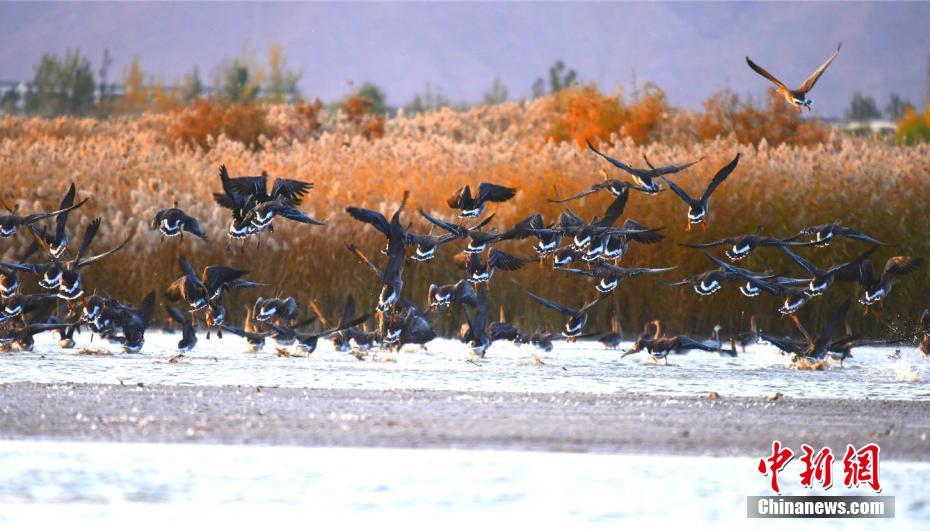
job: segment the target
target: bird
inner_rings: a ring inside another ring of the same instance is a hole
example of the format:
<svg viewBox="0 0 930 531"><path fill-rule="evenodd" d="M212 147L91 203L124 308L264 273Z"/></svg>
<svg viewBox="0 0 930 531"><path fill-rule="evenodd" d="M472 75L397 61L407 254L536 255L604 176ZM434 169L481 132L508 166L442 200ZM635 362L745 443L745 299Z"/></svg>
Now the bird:
<svg viewBox="0 0 930 531"><path fill-rule="evenodd" d="M499 309L499 320L489 324L488 331L490 337L493 341L502 340L517 341L521 335L518 329L506 320L503 304Z"/></svg>
<svg viewBox="0 0 930 531"><path fill-rule="evenodd" d="M762 247L774 247L805 246L812 245L811 243L795 242L759 235L763 227L758 227L754 233L729 237L703 243L682 243L678 245L690 248L705 249L724 245L729 247L725 250L725 254L731 261L736 262L744 259L755 249Z"/></svg>
<svg viewBox="0 0 930 531"><path fill-rule="evenodd" d="M679 354L694 350L699 350L733 357L737 355L735 348L731 339L731 348L727 349L723 348L718 338L717 345L710 345L687 336L681 335L666 337L662 335L661 323L657 320L652 322L654 331L650 331L649 325L638 337L632 348L622 354L621 358L640 352L644 349L648 351L655 362L662 358L668 365L668 355L672 353Z"/></svg>
<svg viewBox="0 0 930 531"><path fill-rule="evenodd" d="M712 295L721 289L724 283L742 279L736 272L722 268L710 270L687 277L678 282L665 283L665 285L672 287L684 285L691 285L696 293L702 296L707 296Z"/></svg>
<svg viewBox="0 0 930 531"><path fill-rule="evenodd" d="M394 305L400 298L403 285L402 275L405 256L405 232L399 221L400 215L409 196L409 192L405 192L402 200L392 217L389 224L387 256L388 254L388 261L383 271L376 266L359 250L353 244L348 246L350 250L372 269L383 283L382 289L376 307L377 312L382 313L392 309Z"/></svg>
<svg viewBox="0 0 930 531"><path fill-rule="evenodd" d="M179 352L189 352L197 345L197 338L193 324L193 320L186 316L177 308L173 306L165 306L166 312L171 319L182 327L182 337L178 344L177 348Z"/></svg>
<svg viewBox="0 0 930 531"><path fill-rule="evenodd" d="M628 182L615 179L610 179L606 170L602 168L598 173L603 177L603 181L596 183L589 189L562 199L548 199L549 202L560 204L568 202L582 198L600 191L605 190L615 197L618 197L632 189L645 193L650 193L650 189Z"/></svg>
<svg viewBox="0 0 930 531"><path fill-rule="evenodd" d="M895 256L888 259L880 277L875 275L874 267L870 259L862 260L859 264L859 282L864 295L858 300L861 304L868 306L884 300L890 293L894 284L903 277L915 271L922 266L924 261L922 257Z"/></svg>
<svg viewBox="0 0 930 531"><path fill-rule="evenodd" d="M101 222L101 218L94 218L85 230L80 248L73 259L62 261L55 257L48 247L44 247L51 258L51 262L35 264L11 263L0 263L0 267L41 275L39 282L40 287L50 290L57 290L59 298L70 302L80 298L84 293L81 283L80 270L122 249L130 241L131 235L118 246L106 252L93 256L85 256L99 229ZM44 243L40 236L33 232L33 236L40 245Z"/></svg>
<svg viewBox="0 0 930 531"><path fill-rule="evenodd" d="M266 338L271 336L272 332L263 329L259 327L254 319L253 311L253 307L246 307L246 313L242 327L237 327L221 323L220 328L225 331L244 338L247 342L250 351L255 352L260 352L263 348L265 344Z"/></svg>
<svg viewBox="0 0 930 531"><path fill-rule="evenodd" d="M454 209L460 210L459 216L463 218L476 217L480 216L485 210L487 202L505 202L511 199L515 196L517 189L495 184L482 182L478 186L477 195L473 197L470 186L466 185L459 189L447 200L447 204Z"/></svg>
<svg viewBox="0 0 930 531"><path fill-rule="evenodd" d="M807 289L799 287L810 282L806 279L797 279L753 272L746 269L734 266L704 251L705 256L729 275L735 275L735 279L730 276L729 280L743 280L747 282L740 287L740 291L744 296L752 298L757 296L764 292L776 296L785 296L785 302L778 310L782 315L792 314L811 300L812 296Z"/></svg>
<svg viewBox="0 0 930 531"><path fill-rule="evenodd" d="M408 344L415 344L424 345L436 337L436 333L428 316L408 300L400 299L396 303L397 308L389 314L384 312L380 313L379 331L382 346L398 349Z"/></svg>
<svg viewBox="0 0 930 531"><path fill-rule="evenodd" d="M807 292L812 298L821 295L835 282L855 282L860 281L862 264L879 249L879 245L874 245L853 260L834 265L826 270L818 268L808 261L785 247L781 247L782 251L793 261L814 277L809 282Z"/></svg>
<svg viewBox="0 0 930 531"><path fill-rule="evenodd" d="M178 203L176 201L172 208L158 210L155 215L150 224L151 230L159 230L163 236L171 237L180 235L181 241L185 232L192 234L207 242L208 238L201 228L197 219L187 214L178 207Z"/></svg>
<svg viewBox="0 0 930 531"><path fill-rule="evenodd" d="M691 225L700 223L706 229L707 224L708 202L712 194L716 189L732 172L736 167L740 158L739 152L732 161L718 171L712 179L699 199L693 198L679 186L665 177L662 177L673 191L689 206L688 219L685 229L689 233L691 229Z"/></svg>
<svg viewBox="0 0 930 531"><path fill-rule="evenodd" d="M294 330L291 333L302 351L308 354L314 353L317 347L320 338L324 338L332 334L360 325L370 318L372 314L367 314L353 318L336 326L325 329L321 331L307 334ZM287 333L284 328L278 325L271 325L272 330L276 331L279 335Z"/></svg>
<svg viewBox="0 0 930 531"><path fill-rule="evenodd" d="M801 113L803 108L807 108L808 112L812 110L813 101L806 96L813 88L816 83L824 72L830 65L836 57L841 49L842 43L839 43L836 50L825 63L824 63L807 78L797 89L791 90L773 75L763 68L752 61L748 56L745 58L748 65L758 74L764 77L774 84L777 88L777 92L783 96L787 102Z"/></svg>
<svg viewBox="0 0 930 531"><path fill-rule="evenodd" d="M465 265L466 267L467 280L472 283L477 284L489 282L496 270L501 269L507 271L516 271L522 268L527 261L495 248L490 248L485 259L481 254L467 254Z"/></svg>
<svg viewBox="0 0 930 531"><path fill-rule="evenodd" d="M418 234L408 230L404 230L404 240L406 245L416 245L414 252L410 257L413 261L422 262L429 262L435 257L436 249L462 236L455 226L455 230L449 230L444 234L440 235L426 234ZM383 234L387 240L389 236L390 224L385 216L379 212L359 207L350 206L345 209L350 216L357 220L370 225ZM474 228L479 228L489 221L490 217ZM386 247L382 252L387 254Z"/></svg>
<svg viewBox="0 0 930 531"><path fill-rule="evenodd" d="M488 318L488 307L487 294L484 288L480 287L477 291L474 317L468 308L464 308L468 327L463 340L470 348L473 356L480 358L484 358L487 350L493 341L487 330Z"/></svg>
<svg viewBox="0 0 930 531"><path fill-rule="evenodd" d="M921 315L918 324L918 333L919 337L918 350L923 358L927 357L930 353L930 310L925 309Z"/></svg>
<svg viewBox="0 0 930 531"><path fill-rule="evenodd" d="M657 168L653 166L644 154L644 159L649 169L639 169L633 168L599 151L593 146L589 140L586 140L589 149L615 166L630 174L633 178L634 182L638 185L637 190L642 190L651 195L659 192L663 190L660 184L656 183L655 179L661 176L670 175L681 171L688 168L701 161L703 158L693 161L680 164L674 164ZM630 187L623 187L627 189Z"/></svg>
<svg viewBox="0 0 930 531"><path fill-rule="evenodd" d="M280 178L275 179L270 192L268 190L268 181L269 177L266 171L262 171L261 175L229 178L225 164L220 166L221 177L224 173L230 182L231 189L241 195L253 198L259 204L270 202L281 199L288 201L294 204L300 204L305 196L313 187L313 183L306 182L292 179Z"/></svg>
<svg viewBox="0 0 930 531"><path fill-rule="evenodd" d="M252 287L257 285L241 278L250 272L225 266L209 266L204 269L202 275L198 275L192 266L185 257L181 256L178 260L184 275L173 282L166 291L165 295L168 300L174 302L182 300L188 304L192 313L207 308L210 302L220 296L224 291L236 287Z"/></svg>
<svg viewBox="0 0 930 531"><path fill-rule="evenodd" d="M299 314L299 306L297 302L293 297L277 298L278 297L266 299L260 296L253 305L253 315L255 320L259 322L268 322L272 320L282 326L293 326Z"/></svg>
<svg viewBox="0 0 930 531"><path fill-rule="evenodd" d="M812 236L810 243L816 247L824 248L830 245L834 238L841 237L847 239L862 241L875 245L884 246L890 246L890 244L880 241L862 232L852 229L841 224L838 220L837 222L826 224L808 227L801 230L795 235L785 240L791 241L804 236Z"/></svg>
<svg viewBox="0 0 930 531"><path fill-rule="evenodd" d="M18 269L0 266L0 299L7 298L18 293L21 286ZM33 240L27 248L25 252L20 256L16 263L23 264L39 249L39 241Z"/></svg>
<svg viewBox="0 0 930 531"><path fill-rule="evenodd" d="M0 215L0 238L4 239L14 237L20 226L30 226L38 222L78 208L84 204L88 199L85 199L75 205L48 212L23 215L18 215L19 205L15 205L11 210L0 198L0 205L8 210L10 214Z"/></svg>
<svg viewBox="0 0 930 531"><path fill-rule="evenodd" d="M568 317L569 319L562 334L565 338L575 338L581 334L584 326L586 325L588 318L587 312L594 306L605 298L604 294L584 304L581 308L575 309L569 308L553 301L544 298L531 292L526 292L530 297L539 303Z"/></svg>
<svg viewBox="0 0 930 531"><path fill-rule="evenodd" d="M70 211L74 208L78 208L86 202L86 199L76 206L74 204L76 192L75 184L71 183L68 191L62 200L59 206L59 212L56 216L55 233L47 233L43 228L33 225L32 228L35 234L37 234L45 246L54 257L61 258L67 248L69 241L66 229L67 221Z"/></svg>
<svg viewBox="0 0 930 531"><path fill-rule="evenodd" d="M562 268L560 270L570 274L586 276L599 280L595 287L599 293L608 293L612 291L621 283L624 278L630 278L645 274L657 274L676 269L677 266L673 267L655 268L629 268L616 266L604 263L600 263L592 269Z"/></svg>
<svg viewBox="0 0 930 531"><path fill-rule="evenodd" d="M110 340L121 344L125 352L136 353L140 351L144 345L144 335L150 324L151 318L154 312L155 302L155 292L151 290L143 299L138 307L133 307L122 305L106 307L103 311L107 320L111 321L114 327L122 330L122 336L110 336Z"/></svg>
<svg viewBox="0 0 930 531"><path fill-rule="evenodd" d="M846 300L831 312L831 316L826 324L817 335L810 335L795 314L791 316L791 320L801 332L806 342L806 347L799 352L795 352L796 356L816 360L820 360L826 357L829 352L829 348L833 342L833 338L836 328L840 322L844 321L850 307L849 300Z"/></svg>
<svg viewBox="0 0 930 531"><path fill-rule="evenodd" d="M298 209L291 200L283 199L277 199L256 204L252 209L245 213L243 220L251 225L251 229L254 233L258 233L266 231L273 232L274 230L273 220L277 217L286 219L307 225L324 226L325 222L319 221L307 215Z"/></svg>
<svg viewBox="0 0 930 531"><path fill-rule="evenodd" d="M476 294L475 289L469 281L463 279L455 283L443 285L430 284L428 291L428 303L432 311L438 311L447 308L453 303L466 305L474 307L477 303Z"/></svg>

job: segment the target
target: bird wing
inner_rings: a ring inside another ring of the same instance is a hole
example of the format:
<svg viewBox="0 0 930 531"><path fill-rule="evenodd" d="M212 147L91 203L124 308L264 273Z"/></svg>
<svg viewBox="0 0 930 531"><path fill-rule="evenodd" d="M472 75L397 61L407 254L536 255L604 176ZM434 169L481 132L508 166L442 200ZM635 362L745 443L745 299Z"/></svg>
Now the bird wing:
<svg viewBox="0 0 930 531"><path fill-rule="evenodd" d="M273 208L274 214L289 220L310 225L314 225L321 226L326 224L322 222L310 217L295 207L287 203L282 203Z"/></svg>
<svg viewBox="0 0 930 531"><path fill-rule="evenodd" d="M847 227L839 226L834 228L834 233L849 239L853 239L868 242L876 245L889 246L889 244L878 240L859 231L854 230Z"/></svg>
<svg viewBox="0 0 930 531"><path fill-rule="evenodd" d="M495 248L493 248L489 251L488 264L491 268L499 268L508 271L515 271L523 267L526 261Z"/></svg>
<svg viewBox="0 0 930 531"><path fill-rule="evenodd" d="M673 182L663 176L662 178L677 195L683 200L690 205L697 202L686 193L683 189Z"/></svg>
<svg viewBox="0 0 930 531"><path fill-rule="evenodd" d="M465 185L457 191L447 200L447 204L452 208L461 209L463 205L470 204L472 201L471 191L469 185Z"/></svg>
<svg viewBox="0 0 930 531"><path fill-rule="evenodd" d="M481 182L478 187L477 202L480 203L487 201L496 202L504 202L514 197L517 191L516 188L507 187L495 184Z"/></svg>
<svg viewBox="0 0 930 531"><path fill-rule="evenodd" d="M808 261L785 247L779 247L789 258L810 274L816 276L823 276L826 272L818 268Z"/></svg>
<svg viewBox="0 0 930 531"><path fill-rule="evenodd" d="M313 184L306 182L297 180L282 178L276 178L271 193L271 199L284 198L296 204L300 203L306 193L313 188Z"/></svg>
<svg viewBox="0 0 930 531"><path fill-rule="evenodd" d="M896 256L889 259L886 263L882 275L883 280L890 277L900 277L908 274L914 271L923 265L923 257Z"/></svg>
<svg viewBox="0 0 930 531"><path fill-rule="evenodd" d="M64 237L65 233L69 210L68 209L73 206L76 190L75 184L72 182L67 193L62 200L59 208L64 211L58 214L56 221L56 236L59 241Z"/></svg>
<svg viewBox="0 0 930 531"><path fill-rule="evenodd" d="M601 183L598 184L589 189L563 199L548 199L548 202L560 204L563 203L582 198L597 192L602 188L597 186Z"/></svg>
<svg viewBox="0 0 930 531"><path fill-rule="evenodd" d="M840 43L835 51L828 60L810 75L797 90L797 92L806 93L810 91L824 72L837 56L843 43Z"/></svg>
<svg viewBox="0 0 930 531"><path fill-rule="evenodd" d="M679 245L684 247L702 249L710 248L715 247L721 245L729 245L735 243L740 237L729 237L727 238L723 238L721 239L703 243L680 243Z"/></svg>
<svg viewBox="0 0 930 531"><path fill-rule="evenodd" d="M833 273L836 279L844 281L857 281L860 277L860 264L879 249L879 245L874 245L851 261L833 266L827 273Z"/></svg>
<svg viewBox="0 0 930 531"><path fill-rule="evenodd" d="M788 92L789 90L782 82L763 68L755 63L747 56L745 59L748 65L757 73L762 76L766 78L773 83L780 89Z"/></svg>
<svg viewBox="0 0 930 531"><path fill-rule="evenodd" d="M226 284L242 277L249 272L245 270L241 270L225 266L217 266L208 266L203 270L202 281L208 290L211 297Z"/></svg>
<svg viewBox="0 0 930 531"><path fill-rule="evenodd" d="M79 264L81 262L81 258L85 255L89 248L99 229L101 222L101 218L98 217L92 220L85 230L84 235L75 260L75 263Z"/></svg>
<svg viewBox="0 0 930 531"><path fill-rule="evenodd" d="M633 220L629 219L622 225L622 228L632 231L637 230L644 231L642 232L634 232L627 234L628 238L639 243L648 244L654 244L664 239L666 237L658 232L664 229L664 227L660 227L651 229Z"/></svg>
<svg viewBox="0 0 930 531"><path fill-rule="evenodd" d="M116 247L98 255L77 259L75 263L77 268L86 267L84 266L90 265L100 260L121 250L131 240L132 236L130 235L121 243Z"/></svg>
<svg viewBox="0 0 930 531"><path fill-rule="evenodd" d="M605 212L603 218L595 224L601 227L609 227L614 225L624 211L629 198L629 189L624 189L620 195L613 200Z"/></svg>
<svg viewBox="0 0 930 531"><path fill-rule="evenodd" d="M374 264L356 247L352 244L347 244L347 248L363 261L368 267L372 269L381 280L384 281L384 273Z"/></svg>
<svg viewBox="0 0 930 531"><path fill-rule="evenodd" d="M180 217L183 230L204 240L207 240L208 238L201 228L197 219L183 212L182 211Z"/></svg>
<svg viewBox="0 0 930 531"><path fill-rule="evenodd" d="M740 157L739 152L732 161L718 171L709 184L702 196L702 202L706 202L715 190L732 172L738 164Z"/></svg>
<svg viewBox="0 0 930 531"><path fill-rule="evenodd" d="M677 173L703 160L704 156L694 161L678 164L674 164L658 167L653 166L644 152L643 157L645 162L656 176L666 175L668 174ZM637 187L637 189L642 191L642 188Z"/></svg>
<svg viewBox="0 0 930 531"><path fill-rule="evenodd" d="M572 316L576 314L575 310L570 309L555 302L541 297L531 292L527 291L527 294L532 298L541 304L549 308L568 316Z"/></svg>
<svg viewBox="0 0 930 531"><path fill-rule="evenodd" d="M347 207L345 210L351 217L359 221L370 225L386 236L388 236L389 230L389 224L384 215L379 212L359 207Z"/></svg>
<svg viewBox="0 0 930 531"><path fill-rule="evenodd" d="M451 233L455 234L459 237L466 237L468 230L461 226L450 223L431 216L421 209L419 212L422 217L426 219L431 223Z"/></svg>
<svg viewBox="0 0 930 531"><path fill-rule="evenodd" d="M621 169L633 175L642 176L647 173L631 167L618 160L608 156L605 154L599 151L591 144L589 140L585 140L590 150L606 160L616 167Z"/></svg>

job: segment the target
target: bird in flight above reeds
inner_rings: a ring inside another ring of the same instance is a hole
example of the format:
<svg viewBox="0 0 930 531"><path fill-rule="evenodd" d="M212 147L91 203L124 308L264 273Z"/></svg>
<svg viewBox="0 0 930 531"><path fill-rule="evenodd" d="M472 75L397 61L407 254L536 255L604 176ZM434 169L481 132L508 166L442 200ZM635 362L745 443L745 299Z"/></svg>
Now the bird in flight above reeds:
<svg viewBox="0 0 930 531"><path fill-rule="evenodd" d="M842 43L840 43L835 51L830 58L809 76L797 89L791 90L783 83L773 75L763 68L755 63L747 56L746 59L747 63L755 72L764 77L776 85L778 93L782 95L800 114L805 107L810 112L813 101L806 96L813 88L816 83L824 72L830 65L839 53Z"/></svg>

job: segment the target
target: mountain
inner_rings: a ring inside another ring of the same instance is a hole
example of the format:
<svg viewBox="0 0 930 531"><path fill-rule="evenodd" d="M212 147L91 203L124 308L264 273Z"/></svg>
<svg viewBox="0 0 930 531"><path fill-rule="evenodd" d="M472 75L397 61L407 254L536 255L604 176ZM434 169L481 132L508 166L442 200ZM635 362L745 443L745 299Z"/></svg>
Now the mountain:
<svg viewBox="0 0 930 531"><path fill-rule="evenodd" d="M816 110L825 115L840 115L856 89L874 96L882 106L893 91L917 103L924 100L930 43L930 4L924 3L372 3L38 3L0 3L0 81L29 80L42 54L78 47L98 66L105 47L115 57L109 79L119 79L134 55L139 57L145 72L172 83L198 64L207 83L214 65L240 54L247 42L262 56L269 43L281 43L291 65L303 69L301 88L305 95L333 101L349 91L348 81L372 81L384 87L392 104L403 104L430 83L452 101L478 101L497 75L509 87L511 97L528 96L533 79L545 75L556 58L577 70L581 81L592 81L609 93L621 85L629 89L634 71L638 82L654 81L666 90L673 105L695 108L711 93L724 87L761 97L768 85L745 65L746 54L793 86L826 59L840 40L844 45L841 54L812 93Z"/></svg>

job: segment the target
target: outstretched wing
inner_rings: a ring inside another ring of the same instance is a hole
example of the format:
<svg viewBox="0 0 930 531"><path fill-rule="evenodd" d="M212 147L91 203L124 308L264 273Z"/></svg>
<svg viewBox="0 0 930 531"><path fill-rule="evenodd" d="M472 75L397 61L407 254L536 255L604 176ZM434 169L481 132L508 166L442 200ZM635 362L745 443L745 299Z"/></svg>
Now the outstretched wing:
<svg viewBox="0 0 930 531"><path fill-rule="evenodd" d="M629 189L625 188L619 196L614 199L605 212L604 216L602 218L596 225L602 227L609 227L614 225L624 211L629 198Z"/></svg>
<svg viewBox="0 0 930 531"><path fill-rule="evenodd" d="M763 68L755 63L747 56L745 59L747 63L755 72L764 77L776 85L780 89L788 92L789 90L782 82Z"/></svg>
<svg viewBox="0 0 930 531"><path fill-rule="evenodd" d="M568 316L573 316L576 312L573 310L559 304L553 301L543 298L531 292L527 291L527 294L532 298L541 304L549 308Z"/></svg>
<svg viewBox="0 0 930 531"><path fill-rule="evenodd" d="M890 277L900 277L908 274L914 271L923 265L923 258L919 257L901 256L896 256L889 259L886 263L882 276L883 280Z"/></svg>
<svg viewBox="0 0 930 531"><path fill-rule="evenodd" d="M526 261L509 254L493 247L489 252L488 265L492 268L499 268L508 271L516 271L523 267Z"/></svg>
<svg viewBox="0 0 930 531"><path fill-rule="evenodd" d="M507 187L495 184L483 182L479 184L478 189L477 202L480 203L487 201L496 202L504 202L514 197L516 193L516 188Z"/></svg>
<svg viewBox="0 0 930 531"><path fill-rule="evenodd" d="M346 212L353 218L364 223L367 223L386 236L389 234L389 225L387 220L383 214L372 210L358 207L347 207Z"/></svg>
<svg viewBox="0 0 930 531"><path fill-rule="evenodd" d="M313 188L313 184L306 182L297 180L281 178L277 178L274 183L271 194L271 199L283 198L288 200L298 205L302 200L304 195Z"/></svg>
<svg viewBox="0 0 930 531"><path fill-rule="evenodd" d="M457 191L447 200L447 204L452 208L461 209L465 205L471 204L472 202L471 190L469 185L465 185Z"/></svg>
<svg viewBox="0 0 930 531"><path fill-rule="evenodd" d="M702 201L706 202L715 190L732 172L738 164L740 157L739 152L732 161L718 171L709 184L702 197Z"/></svg>
<svg viewBox="0 0 930 531"><path fill-rule="evenodd" d="M713 248L722 245L730 245L735 243L740 237L729 237L721 239L703 243L680 243L679 245L684 247L700 249Z"/></svg>
<svg viewBox="0 0 930 531"><path fill-rule="evenodd" d="M192 216L182 212L180 217L183 230L204 240L208 240L208 238L200 226L198 220Z"/></svg>
<svg viewBox="0 0 930 531"><path fill-rule="evenodd" d="M807 78L797 90L798 92L805 93L809 92L814 86L820 77L837 56L841 48L842 44L840 42L836 50L826 62L822 65Z"/></svg>
<svg viewBox="0 0 930 531"><path fill-rule="evenodd" d="M697 202L686 193L683 189L673 182L663 176L662 178L677 195L689 205Z"/></svg>
<svg viewBox="0 0 930 531"><path fill-rule="evenodd" d="M616 167L621 169L633 175L642 176L644 172L631 167L618 160L608 156L605 154L599 151L593 146L589 140L585 140L590 150L606 160Z"/></svg>

